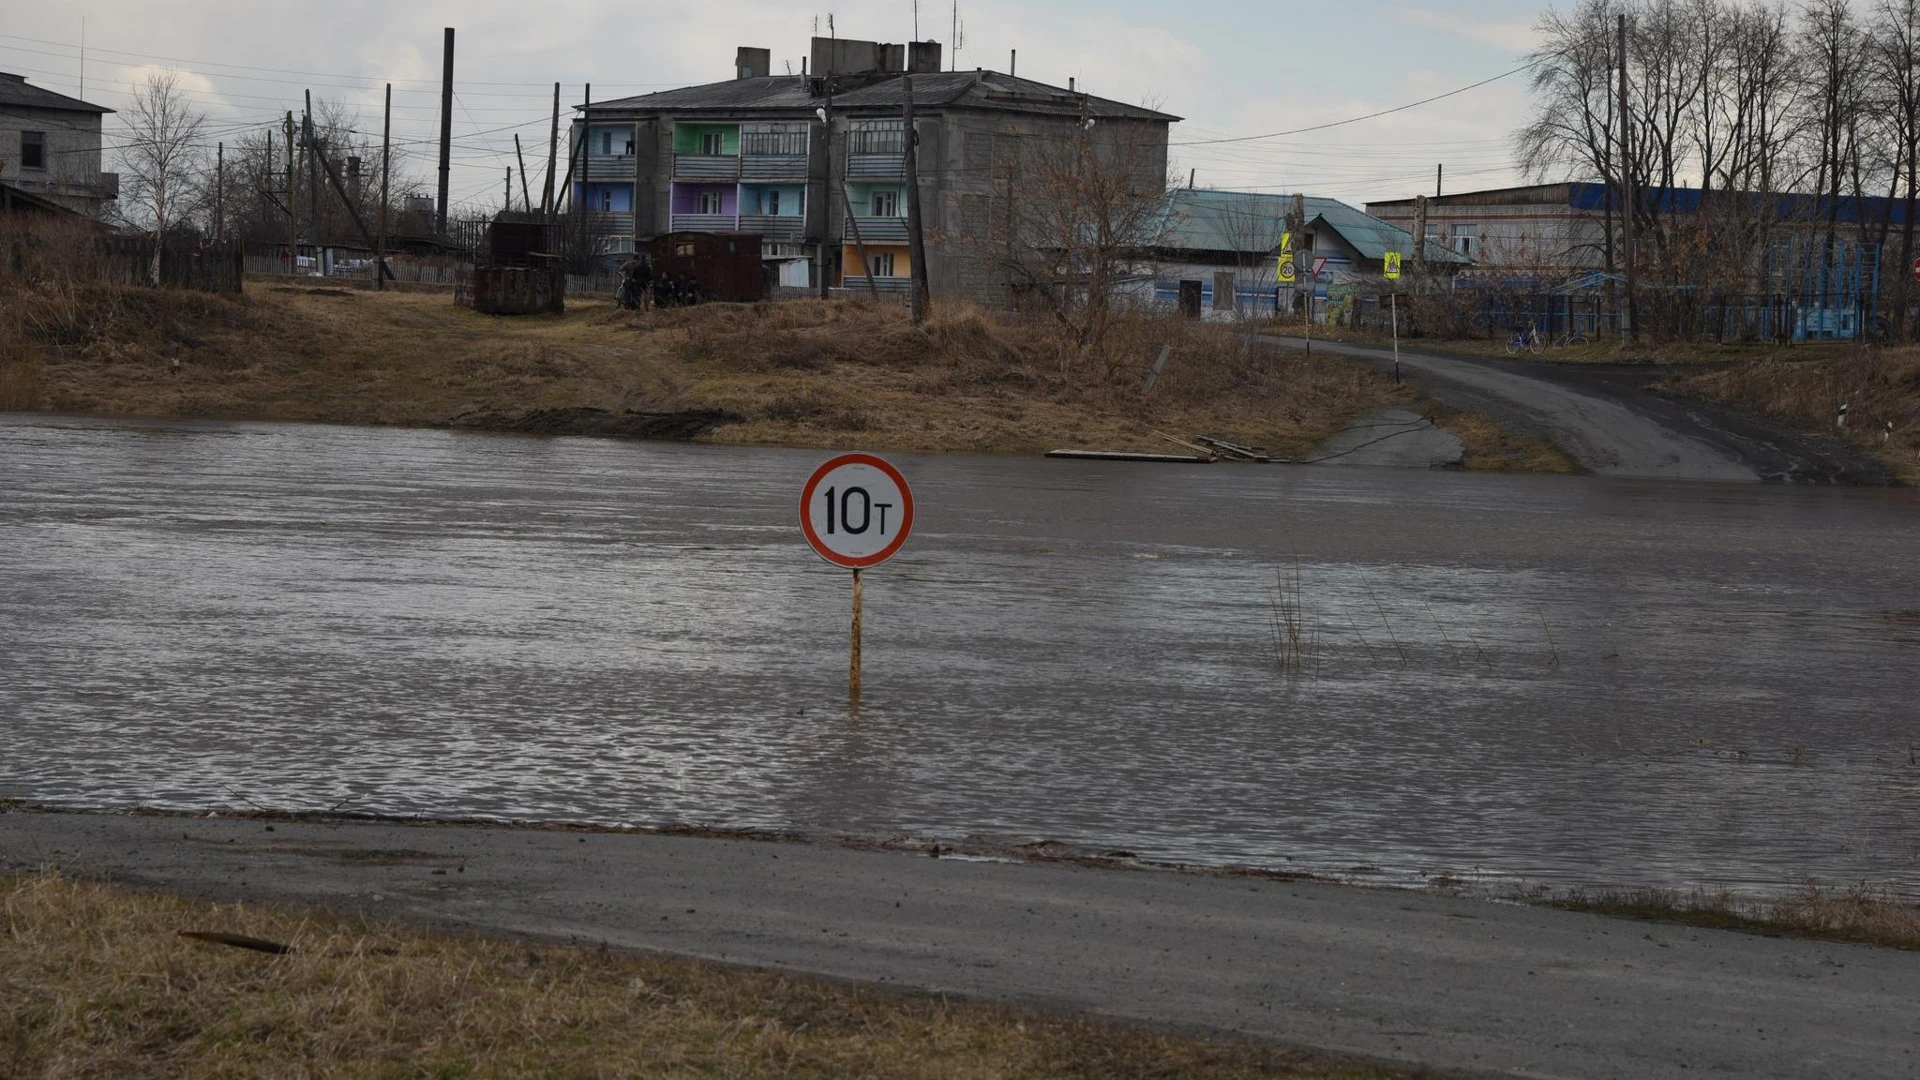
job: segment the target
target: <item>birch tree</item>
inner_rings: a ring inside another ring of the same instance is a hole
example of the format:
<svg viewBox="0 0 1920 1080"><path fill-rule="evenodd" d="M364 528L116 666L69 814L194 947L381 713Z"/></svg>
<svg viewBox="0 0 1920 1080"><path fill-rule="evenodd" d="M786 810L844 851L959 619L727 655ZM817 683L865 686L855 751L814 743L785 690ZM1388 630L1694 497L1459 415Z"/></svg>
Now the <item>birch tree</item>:
<svg viewBox="0 0 1920 1080"><path fill-rule="evenodd" d="M135 207L141 216L140 224L150 224L156 241L149 277L156 287L161 283L162 257L168 231L193 208L195 188L194 177L200 172L206 116L192 107L174 72L152 73L135 95L125 118L128 128L119 154L121 171L125 177L123 203Z"/></svg>

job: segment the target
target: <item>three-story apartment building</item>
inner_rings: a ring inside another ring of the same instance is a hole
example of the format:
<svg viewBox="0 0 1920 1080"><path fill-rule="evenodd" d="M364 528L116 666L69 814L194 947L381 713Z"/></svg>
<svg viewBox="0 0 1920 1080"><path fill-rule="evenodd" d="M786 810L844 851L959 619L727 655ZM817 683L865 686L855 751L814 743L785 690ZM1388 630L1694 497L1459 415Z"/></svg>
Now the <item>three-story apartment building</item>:
<svg viewBox="0 0 1920 1080"><path fill-rule="evenodd" d="M1025 196L1013 164L1042 144L1056 144L1096 128L1103 139L1145 149L1136 158L1156 191L1165 181L1168 127L1179 118L994 71L941 72L941 46L933 41L898 45L816 37L807 74L773 76L767 49L739 49L733 80L600 103L581 108L573 126L573 192L615 251L680 231L757 233L767 260L786 264L783 283L817 285L823 272L835 287L905 288L912 271L908 244L904 76L911 76L919 141L919 174L929 276L934 290L997 302L1006 293L988 249L998 206Z"/></svg>

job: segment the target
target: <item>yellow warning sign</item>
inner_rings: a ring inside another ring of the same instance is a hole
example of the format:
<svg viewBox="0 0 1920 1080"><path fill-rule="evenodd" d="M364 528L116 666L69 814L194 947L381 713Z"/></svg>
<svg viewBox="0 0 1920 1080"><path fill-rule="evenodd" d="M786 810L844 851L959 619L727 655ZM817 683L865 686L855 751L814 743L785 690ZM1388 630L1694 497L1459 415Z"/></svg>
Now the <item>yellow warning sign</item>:
<svg viewBox="0 0 1920 1080"><path fill-rule="evenodd" d="M1282 284L1293 284L1296 280L1295 260L1292 254L1284 254L1279 257L1277 276L1278 282Z"/></svg>
<svg viewBox="0 0 1920 1080"><path fill-rule="evenodd" d="M1389 280L1397 280L1401 277L1402 267L1402 253L1395 251L1388 251L1384 253L1383 264L1384 277Z"/></svg>
<svg viewBox="0 0 1920 1080"><path fill-rule="evenodd" d="M1291 254L1293 250L1293 236L1291 232L1283 232L1280 243L1279 251L1283 255Z"/></svg>

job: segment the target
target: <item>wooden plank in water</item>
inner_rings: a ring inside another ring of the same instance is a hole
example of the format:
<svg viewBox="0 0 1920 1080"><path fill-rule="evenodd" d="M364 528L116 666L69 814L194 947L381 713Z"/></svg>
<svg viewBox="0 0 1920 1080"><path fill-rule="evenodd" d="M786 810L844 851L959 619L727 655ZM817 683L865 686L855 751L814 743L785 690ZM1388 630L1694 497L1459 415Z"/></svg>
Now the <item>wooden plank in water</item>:
<svg viewBox="0 0 1920 1080"><path fill-rule="evenodd" d="M1048 452L1045 456L1049 458L1081 460L1101 460L1185 464L1212 464L1215 459L1210 456L1204 456L1089 450L1058 449Z"/></svg>

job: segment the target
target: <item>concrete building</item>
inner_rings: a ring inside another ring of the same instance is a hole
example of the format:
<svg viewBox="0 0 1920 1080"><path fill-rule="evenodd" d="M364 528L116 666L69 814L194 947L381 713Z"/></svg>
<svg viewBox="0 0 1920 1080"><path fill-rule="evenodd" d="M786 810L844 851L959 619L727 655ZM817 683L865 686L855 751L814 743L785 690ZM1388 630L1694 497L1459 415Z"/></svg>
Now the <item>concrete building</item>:
<svg viewBox="0 0 1920 1080"><path fill-rule="evenodd" d="M1403 273L1411 273L1414 253L1410 233L1332 198L1303 196L1305 223L1293 241L1297 270L1295 285L1283 285L1277 278L1278 251L1295 195L1213 190L1183 189L1169 192L1155 257L1155 302L1177 304L1181 288L1199 288L1203 311L1210 316L1252 313L1267 314L1295 307L1295 297L1304 296L1316 259L1326 259L1322 272L1311 282L1321 303L1316 313L1354 293L1377 291L1387 251L1399 252L1405 259ZM1431 241L1426 252L1430 268L1449 275L1470 264L1469 258Z"/></svg>
<svg viewBox="0 0 1920 1080"><path fill-rule="evenodd" d="M823 271L834 286L867 286L866 274L881 288L905 290L912 271L908 246L903 75L912 75L918 134L920 186L930 283L934 292L1002 302L1008 284L997 274L990 241L1010 199L1033 197L1021 184L1019 162L1039 144L1058 143L1083 130L1109 144L1145 148L1134 156L1157 190L1165 181L1168 128L1178 117L988 70L942 72L940 43L891 44L815 37L807 74L774 76L767 50L743 48L736 54L733 80L593 104L574 121L571 195L593 213L610 250L629 250L661 234L683 231L746 231L762 236L766 261L780 265L781 284L816 287Z"/></svg>
<svg viewBox="0 0 1920 1080"><path fill-rule="evenodd" d="M118 175L102 172L102 117L113 110L28 84L24 76L0 72L0 190L0 200L14 199L23 204L44 209L60 208L93 218L102 218L108 204L118 197Z"/></svg>
<svg viewBox="0 0 1920 1080"><path fill-rule="evenodd" d="M1427 238L1486 267L1572 271L1604 269L1605 260L1607 189L1604 184L1558 183L1452 194L1427 198ZM1417 199L1368 202L1365 212L1409 232L1415 227Z"/></svg>

